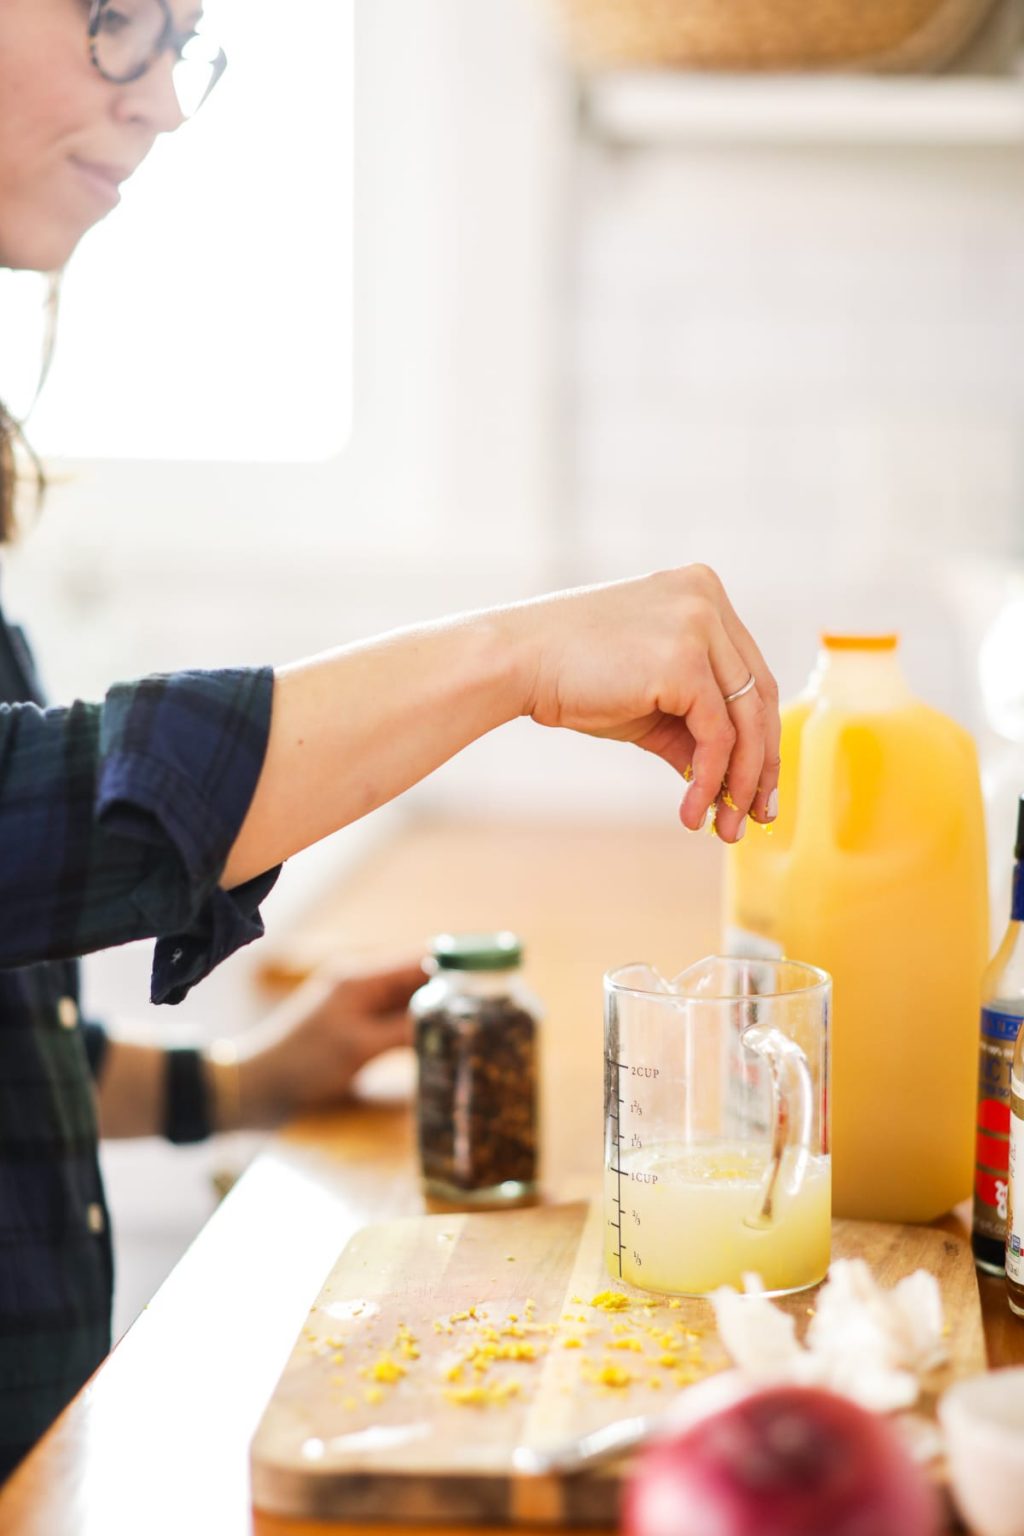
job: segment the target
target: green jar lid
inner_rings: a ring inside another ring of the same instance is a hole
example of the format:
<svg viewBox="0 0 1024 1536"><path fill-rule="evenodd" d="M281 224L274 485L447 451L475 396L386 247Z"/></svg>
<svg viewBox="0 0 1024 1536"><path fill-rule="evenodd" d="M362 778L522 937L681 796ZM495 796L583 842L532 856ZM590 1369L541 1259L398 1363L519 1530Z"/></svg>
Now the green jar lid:
<svg viewBox="0 0 1024 1536"><path fill-rule="evenodd" d="M520 965L522 958L522 944L517 935L508 931L459 934L443 933L432 940L432 952L439 968L445 970L486 971L500 971L514 968Z"/></svg>

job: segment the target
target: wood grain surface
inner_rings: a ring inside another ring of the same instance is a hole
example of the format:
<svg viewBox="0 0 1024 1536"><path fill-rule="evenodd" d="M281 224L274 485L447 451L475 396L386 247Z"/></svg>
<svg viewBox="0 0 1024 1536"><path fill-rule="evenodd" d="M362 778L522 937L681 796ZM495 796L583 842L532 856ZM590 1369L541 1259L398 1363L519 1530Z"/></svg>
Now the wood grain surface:
<svg viewBox="0 0 1024 1536"><path fill-rule="evenodd" d="M251 1465L254 1503L273 1513L314 1518L591 1525L616 1522L618 1491L628 1460L571 1477L516 1475L512 1458L518 1447L545 1451L626 1416L659 1414L673 1393L729 1364L706 1299L657 1297L609 1278L604 1266L604 1216L599 1204L575 1203L502 1213L436 1215L368 1227L352 1239L327 1277L254 1438ZM937 1275L950 1345L948 1362L927 1382L929 1403L953 1380L984 1368L984 1343L973 1259L961 1239L931 1230L838 1220L834 1225L833 1257L862 1257L885 1287L922 1266ZM812 1289L780 1301L803 1332L815 1302ZM600 1305L611 1296L622 1298L623 1311Z"/></svg>

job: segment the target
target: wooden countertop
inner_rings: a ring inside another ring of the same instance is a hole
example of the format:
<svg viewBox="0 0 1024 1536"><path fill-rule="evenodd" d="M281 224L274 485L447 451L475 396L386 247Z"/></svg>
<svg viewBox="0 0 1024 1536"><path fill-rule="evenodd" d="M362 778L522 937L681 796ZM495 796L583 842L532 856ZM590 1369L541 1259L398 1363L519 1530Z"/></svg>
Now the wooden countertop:
<svg viewBox="0 0 1024 1536"><path fill-rule="evenodd" d="M421 1211L408 1106L389 1097L389 1084L409 1088L408 1062L397 1056L370 1077L367 1101L301 1120L270 1140L125 1338L0 1493L0 1532L8 1536L322 1536L345 1528L274 1519L252 1512L248 1489L248 1444L324 1276L353 1231L370 1221ZM512 927L526 939L529 980L548 1008L542 1079L545 1188L552 1197L597 1187L601 1156L602 974L610 965L644 957L672 971L713 950L718 937L721 848L709 838L689 836L670 822L663 827L431 824L411 828L369 860L291 941L266 947L268 979L279 982L327 956L420 952L430 933L447 928ZM982 1296L990 1364L1024 1363L1024 1332L1007 1311L1002 1282L982 1281ZM961 1209L942 1224L963 1232L967 1215Z"/></svg>

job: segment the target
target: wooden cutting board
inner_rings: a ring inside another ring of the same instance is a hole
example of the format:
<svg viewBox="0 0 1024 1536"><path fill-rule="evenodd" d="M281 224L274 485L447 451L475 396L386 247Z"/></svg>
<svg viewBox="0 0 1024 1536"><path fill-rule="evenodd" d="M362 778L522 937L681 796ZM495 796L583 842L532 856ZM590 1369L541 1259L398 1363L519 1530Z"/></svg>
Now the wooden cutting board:
<svg viewBox="0 0 1024 1536"><path fill-rule="evenodd" d="M604 1267L602 1210L579 1203L506 1212L410 1218L363 1229L345 1248L317 1299L252 1442L251 1465L254 1504L267 1512L311 1518L614 1525L624 1461L573 1477L520 1478L511 1469L516 1446L545 1447L631 1414L657 1411L679 1387L728 1364L707 1301L655 1297L608 1279ZM955 1377L984 1369L986 1356L972 1253L962 1239L926 1228L836 1221L832 1257L863 1257L886 1287L921 1266L938 1276L949 1333L950 1361L926 1383L931 1400ZM780 1302L804 1327L814 1303L813 1290ZM609 1291L624 1297L625 1310L608 1310L592 1301Z"/></svg>

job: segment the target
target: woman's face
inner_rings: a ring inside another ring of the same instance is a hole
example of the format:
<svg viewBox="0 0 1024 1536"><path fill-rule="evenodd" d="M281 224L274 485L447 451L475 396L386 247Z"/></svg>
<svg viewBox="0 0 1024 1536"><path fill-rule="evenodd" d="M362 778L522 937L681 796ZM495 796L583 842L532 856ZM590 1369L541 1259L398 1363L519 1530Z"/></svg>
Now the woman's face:
<svg viewBox="0 0 1024 1536"><path fill-rule="evenodd" d="M89 0L0 0L0 266L51 271L63 265L84 233L115 206L119 198L117 187L141 164L159 134L177 128L183 120L172 83L172 55L165 52L142 78L125 86L106 81L91 64L87 35ZM181 30L197 11L193 0L175 0L171 8Z"/></svg>

